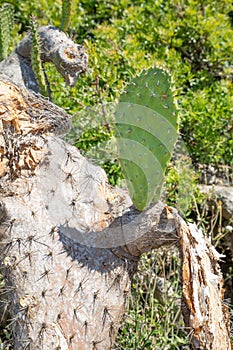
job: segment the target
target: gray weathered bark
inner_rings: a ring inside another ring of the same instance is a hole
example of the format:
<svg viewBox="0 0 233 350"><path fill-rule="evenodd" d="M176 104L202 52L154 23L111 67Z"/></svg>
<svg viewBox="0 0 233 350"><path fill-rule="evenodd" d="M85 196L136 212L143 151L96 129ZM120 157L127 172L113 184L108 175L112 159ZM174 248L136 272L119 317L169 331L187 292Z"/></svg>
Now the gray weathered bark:
<svg viewBox="0 0 233 350"><path fill-rule="evenodd" d="M12 53L13 60L9 59L1 63L2 73L0 83L0 184L1 192L0 211L1 269L5 282L7 295L5 301L12 316L15 349L110 349L113 345L130 291L131 278L136 270L138 261L143 253L167 244L175 243L179 245L183 262L182 274L183 282L183 308L186 324L192 332L192 342L195 349L220 349L219 344L221 338L222 349L230 349L229 326L229 318L227 309L222 303L222 276L217 263L218 257L216 252L194 225L188 225L183 221L175 210L160 202L152 205L148 210L140 213L134 209L127 192L110 186L103 170L87 161L76 148L61 140L57 134L63 133L69 124L68 117L61 109L24 88L23 74L20 67L24 45L20 44L16 52ZM30 84L25 85L32 88L36 83L30 71L30 63L26 57L24 69L29 73ZM17 85L13 83L12 69L16 69Z"/></svg>

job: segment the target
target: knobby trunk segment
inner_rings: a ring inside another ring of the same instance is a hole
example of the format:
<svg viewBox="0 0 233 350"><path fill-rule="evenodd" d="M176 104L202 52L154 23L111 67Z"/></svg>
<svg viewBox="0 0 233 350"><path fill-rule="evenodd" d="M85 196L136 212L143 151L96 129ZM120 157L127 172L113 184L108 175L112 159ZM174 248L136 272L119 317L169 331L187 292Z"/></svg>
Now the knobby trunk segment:
<svg viewBox="0 0 233 350"><path fill-rule="evenodd" d="M75 43L62 31L52 26L38 27L39 43L40 41L41 60L42 64L48 62L52 62L58 71L63 77L65 81L68 85L74 86L77 80L87 69L88 58L83 46ZM3 79L3 75L19 86L27 88L39 93L39 89L37 80L31 66L31 51L32 35L29 34L18 44L16 48L8 58L0 62L0 75Z"/></svg>
<svg viewBox="0 0 233 350"><path fill-rule="evenodd" d="M41 58L42 62L52 62L55 66L58 72L62 75L68 85L74 86L79 76L87 70L87 55L82 45L75 44L65 33L56 28L52 26L44 26L38 28L38 33L40 38ZM22 40L18 45L16 51L19 55L30 60L31 50L31 36L29 35Z"/></svg>

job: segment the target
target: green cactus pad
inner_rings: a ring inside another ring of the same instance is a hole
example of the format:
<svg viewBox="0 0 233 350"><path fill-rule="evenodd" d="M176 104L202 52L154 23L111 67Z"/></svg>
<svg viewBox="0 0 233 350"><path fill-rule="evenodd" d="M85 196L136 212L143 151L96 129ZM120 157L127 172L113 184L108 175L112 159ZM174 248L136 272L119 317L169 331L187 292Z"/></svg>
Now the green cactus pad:
<svg viewBox="0 0 233 350"><path fill-rule="evenodd" d="M152 68L142 72L139 76L134 78L121 96L116 109L116 135L120 161L130 194L134 204L138 210L143 210L147 208L151 202L159 199L162 184L166 167L171 157L174 146L177 139L178 124L177 119L177 113L171 89L169 76L164 70L156 68Z"/></svg>

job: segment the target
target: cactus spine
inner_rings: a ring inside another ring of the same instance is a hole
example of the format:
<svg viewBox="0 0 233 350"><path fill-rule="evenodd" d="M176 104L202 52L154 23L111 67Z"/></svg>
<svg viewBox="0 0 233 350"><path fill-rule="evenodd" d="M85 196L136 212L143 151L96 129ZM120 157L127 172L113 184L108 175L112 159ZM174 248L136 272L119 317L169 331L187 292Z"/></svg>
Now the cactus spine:
<svg viewBox="0 0 233 350"><path fill-rule="evenodd" d="M0 9L0 61L4 60L7 57L8 53L10 40L11 32L12 31L14 18L13 9L12 5L8 4L4 4Z"/></svg>
<svg viewBox="0 0 233 350"><path fill-rule="evenodd" d="M143 210L147 208L151 202L159 199L165 171L167 165L171 157L174 146L177 139L178 124L176 108L173 97L169 76L164 70L156 68L150 68L149 70L145 70L138 76L134 78L120 97L116 110L116 135L118 147L119 157L124 176L127 182L130 195L135 206L139 210Z"/></svg>
<svg viewBox="0 0 233 350"><path fill-rule="evenodd" d="M42 65L40 49L40 43L38 31L38 25L36 19L33 17L31 17L31 37L32 35L31 42L31 60L32 68L37 80L40 92L43 96L48 96L48 91L46 83L45 76Z"/></svg>
<svg viewBox="0 0 233 350"><path fill-rule="evenodd" d="M71 13L71 8L72 0L63 0L62 3L62 19L60 27L61 30L65 32L68 29L70 21Z"/></svg>

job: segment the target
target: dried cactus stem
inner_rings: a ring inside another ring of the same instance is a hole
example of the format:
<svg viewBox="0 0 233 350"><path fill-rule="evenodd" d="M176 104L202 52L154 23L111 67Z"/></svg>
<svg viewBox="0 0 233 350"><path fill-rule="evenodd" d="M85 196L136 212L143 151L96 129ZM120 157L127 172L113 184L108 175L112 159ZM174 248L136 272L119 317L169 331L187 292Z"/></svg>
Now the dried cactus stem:
<svg viewBox="0 0 233 350"><path fill-rule="evenodd" d="M43 26L38 28L38 32L40 40L41 46L41 59L43 63L48 62L52 62L55 66L57 70L63 77L66 83L71 86L74 86L79 76L87 70L88 58L82 45L78 45L73 42L66 34L59 29L52 26ZM17 54L25 58L30 59L31 53L31 36L27 36L19 43L16 49Z"/></svg>
<svg viewBox="0 0 233 350"><path fill-rule="evenodd" d="M32 43L31 48L31 62L32 68L37 80L40 92L42 95L48 97L48 90L47 88L45 76L42 64L41 58L40 41L38 31L38 25L36 19L33 17L31 17L31 39Z"/></svg>

